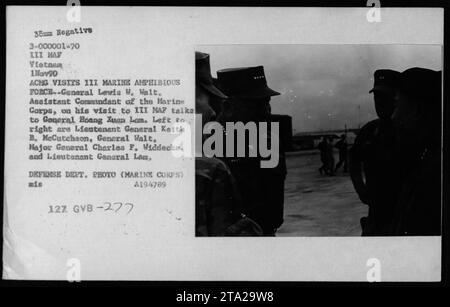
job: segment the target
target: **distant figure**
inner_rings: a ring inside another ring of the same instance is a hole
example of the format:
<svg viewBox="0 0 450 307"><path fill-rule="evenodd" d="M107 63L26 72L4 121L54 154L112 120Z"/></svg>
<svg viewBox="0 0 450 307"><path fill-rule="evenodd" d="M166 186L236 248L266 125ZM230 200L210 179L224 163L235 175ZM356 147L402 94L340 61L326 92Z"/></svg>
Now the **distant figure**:
<svg viewBox="0 0 450 307"><path fill-rule="evenodd" d="M336 166L335 171L336 173L343 164L344 172L348 172L348 145L346 139L346 134L342 134L340 139L335 145L336 149L337 147L339 151L339 160Z"/></svg>
<svg viewBox="0 0 450 307"><path fill-rule="evenodd" d="M335 162L334 153L333 138L330 136L328 139L326 150L326 155L327 167L329 170L329 174L327 175L334 176L334 170Z"/></svg>
<svg viewBox="0 0 450 307"><path fill-rule="evenodd" d="M322 137L322 139L320 143L318 144L318 148L320 152L320 156L322 164L322 165L319 169L319 171L321 175L325 174L329 174L328 164L327 159L327 155L328 141L326 137Z"/></svg>
<svg viewBox="0 0 450 307"><path fill-rule="evenodd" d="M391 235L391 225L394 213L394 207L397 201L399 186L398 164L395 157L395 131L391 118L396 107L400 72L384 69L374 71L374 88L368 93L373 93L376 113L379 118L371 121L361 128L350 151L350 173L353 184L361 201L369 206L368 216L361 219L362 236L380 236Z"/></svg>

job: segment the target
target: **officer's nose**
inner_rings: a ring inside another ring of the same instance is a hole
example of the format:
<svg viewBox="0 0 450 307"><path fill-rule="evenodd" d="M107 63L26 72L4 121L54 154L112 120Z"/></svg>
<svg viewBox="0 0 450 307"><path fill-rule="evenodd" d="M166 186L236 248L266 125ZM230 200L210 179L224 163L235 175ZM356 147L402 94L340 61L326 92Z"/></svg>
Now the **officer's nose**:
<svg viewBox="0 0 450 307"><path fill-rule="evenodd" d="M210 113L209 117L209 121L215 121L217 117L217 115L215 111L210 107L209 109Z"/></svg>
<svg viewBox="0 0 450 307"><path fill-rule="evenodd" d="M213 121L215 121L216 117L216 113L215 112L211 107L208 107L204 109L202 116L202 122L203 126L207 123Z"/></svg>

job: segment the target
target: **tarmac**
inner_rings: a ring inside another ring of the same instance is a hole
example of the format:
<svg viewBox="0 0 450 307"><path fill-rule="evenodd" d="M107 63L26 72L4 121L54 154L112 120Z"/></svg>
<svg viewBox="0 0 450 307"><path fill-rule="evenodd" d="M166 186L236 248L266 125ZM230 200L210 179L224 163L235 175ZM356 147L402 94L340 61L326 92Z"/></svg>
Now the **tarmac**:
<svg viewBox="0 0 450 307"><path fill-rule="evenodd" d="M321 175L318 170L321 165L319 151L313 150L287 153L286 161L288 173L285 184L284 224L277 231L276 236L361 236L360 218L367 215L368 207L360 201L353 187L349 174L340 169L335 176ZM335 161L338 162L338 156L335 152Z"/></svg>

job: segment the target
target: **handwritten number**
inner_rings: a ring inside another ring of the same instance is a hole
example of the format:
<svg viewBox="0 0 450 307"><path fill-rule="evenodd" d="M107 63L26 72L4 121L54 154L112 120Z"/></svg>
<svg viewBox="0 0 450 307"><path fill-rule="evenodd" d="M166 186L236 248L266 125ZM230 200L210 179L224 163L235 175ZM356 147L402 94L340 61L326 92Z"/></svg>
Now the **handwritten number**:
<svg viewBox="0 0 450 307"><path fill-rule="evenodd" d="M115 212L119 211L122 206L122 203L120 202L115 202L114 205L119 204L119 206L120 207L116 208Z"/></svg>
<svg viewBox="0 0 450 307"><path fill-rule="evenodd" d="M125 206L130 206L130 208L127 213L128 214L133 210L134 206L132 203L125 203Z"/></svg>
<svg viewBox="0 0 450 307"><path fill-rule="evenodd" d="M112 204L108 202L105 202L105 205L108 205L106 209L105 210L105 211L112 210L114 209L111 209Z"/></svg>

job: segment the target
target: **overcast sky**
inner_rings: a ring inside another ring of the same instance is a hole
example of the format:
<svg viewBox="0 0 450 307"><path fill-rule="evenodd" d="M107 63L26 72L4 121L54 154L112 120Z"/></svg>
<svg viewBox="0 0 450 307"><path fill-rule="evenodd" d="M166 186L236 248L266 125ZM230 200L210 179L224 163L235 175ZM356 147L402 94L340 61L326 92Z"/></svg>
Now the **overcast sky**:
<svg viewBox="0 0 450 307"><path fill-rule="evenodd" d="M272 98L272 113L292 115L294 132L312 131L334 129L343 129L345 124L350 128L357 127L359 123L363 124L376 117L373 102L373 95L368 93L373 85L373 72L377 69L391 69L402 71L411 67L422 67L437 70L442 70L441 47L432 45L232 45L228 46L198 46L196 50L211 54L211 69L214 78L217 70L227 68L263 65L269 87L283 94Z"/></svg>

